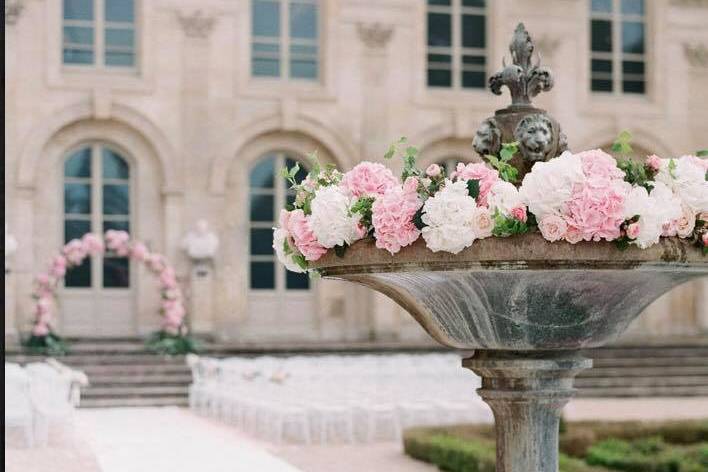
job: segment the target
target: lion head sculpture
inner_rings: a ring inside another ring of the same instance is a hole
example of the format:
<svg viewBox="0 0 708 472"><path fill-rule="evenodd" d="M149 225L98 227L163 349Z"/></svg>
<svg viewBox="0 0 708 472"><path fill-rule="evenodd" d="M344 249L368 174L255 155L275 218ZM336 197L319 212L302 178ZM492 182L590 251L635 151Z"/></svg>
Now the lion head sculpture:
<svg viewBox="0 0 708 472"><path fill-rule="evenodd" d="M483 121L477 131L473 140L473 148L480 156L491 155L497 155L501 148L502 139L501 138L501 131L493 118L489 118Z"/></svg>
<svg viewBox="0 0 708 472"><path fill-rule="evenodd" d="M519 144L519 148L524 158L530 161L544 161L554 157L553 124L551 120L546 116L542 114L534 114L524 117L518 124L514 132L514 138Z"/></svg>

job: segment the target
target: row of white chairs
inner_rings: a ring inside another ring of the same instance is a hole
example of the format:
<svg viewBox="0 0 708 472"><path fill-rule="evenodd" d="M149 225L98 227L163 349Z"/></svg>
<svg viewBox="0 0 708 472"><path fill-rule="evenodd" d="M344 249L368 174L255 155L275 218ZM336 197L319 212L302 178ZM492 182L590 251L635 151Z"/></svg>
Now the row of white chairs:
<svg viewBox="0 0 708 472"><path fill-rule="evenodd" d="M26 447L43 446L48 444L51 430L55 428L71 432L73 428L73 412L80 400L80 389L88 384L88 380L82 372L71 369L53 359L49 359L45 362L30 363L23 367L14 363L5 363L5 437L14 430L18 430Z"/></svg>
<svg viewBox="0 0 708 472"><path fill-rule="evenodd" d="M480 380L471 371L461 368L459 356L452 354L398 355L316 356L272 357L215 359L189 356L187 360L192 370L194 380L190 388L190 406L199 413L232 423L249 433L277 443L284 441L305 443L368 442L399 439L403 429L414 426L491 421L491 413L475 392Z"/></svg>

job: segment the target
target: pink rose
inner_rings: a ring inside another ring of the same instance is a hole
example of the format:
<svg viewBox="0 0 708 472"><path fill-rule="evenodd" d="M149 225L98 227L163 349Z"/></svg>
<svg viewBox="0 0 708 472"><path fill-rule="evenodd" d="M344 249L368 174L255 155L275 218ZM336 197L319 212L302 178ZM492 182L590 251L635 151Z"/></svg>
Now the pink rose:
<svg viewBox="0 0 708 472"><path fill-rule="evenodd" d="M286 223L288 224L287 231L291 234L294 243L299 252L304 256L307 261L316 261L328 251L320 244L312 231L309 222L309 216L306 216L302 210L298 209L291 212Z"/></svg>
<svg viewBox="0 0 708 472"><path fill-rule="evenodd" d="M702 236L702 242L704 247L708 246L708 232L704 232Z"/></svg>
<svg viewBox="0 0 708 472"><path fill-rule="evenodd" d="M32 329L32 333L34 336L41 337L45 336L49 334L49 329L48 325L42 323L38 323L34 325Z"/></svg>
<svg viewBox="0 0 708 472"><path fill-rule="evenodd" d="M104 244L101 238L92 233L86 233L82 238L82 243L84 251L89 254L93 255L103 253L105 249Z"/></svg>
<svg viewBox="0 0 708 472"><path fill-rule="evenodd" d="M651 155L647 157L646 162L646 166L647 166L654 171L659 171L661 164L662 159L656 155Z"/></svg>
<svg viewBox="0 0 708 472"><path fill-rule="evenodd" d="M152 272L157 273L162 272L166 266L166 262L164 257L160 254L152 253L154 254L149 254L146 258L146 263L148 267Z"/></svg>
<svg viewBox="0 0 708 472"><path fill-rule="evenodd" d="M116 253L116 255L123 257L128 256L130 251L129 242L130 237L127 232L120 230L109 230L105 232L106 247Z"/></svg>
<svg viewBox="0 0 708 472"><path fill-rule="evenodd" d="M549 214L542 218L538 225L540 231L545 239L551 242L555 242L563 238L566 233L567 225L563 218L557 215Z"/></svg>
<svg viewBox="0 0 708 472"><path fill-rule="evenodd" d="M676 231L677 235L682 238L686 238L690 237L693 233L695 226L696 219L696 215L691 208L686 205L682 205L682 214L680 218L675 221Z"/></svg>
<svg viewBox="0 0 708 472"><path fill-rule="evenodd" d="M482 207L477 207L472 222L472 229L477 239L483 239L492 236L494 227L494 222L491 214L488 208Z"/></svg>
<svg viewBox="0 0 708 472"><path fill-rule="evenodd" d="M159 279L161 286L167 289L172 289L176 287L177 283L175 271L170 267L165 267L159 276Z"/></svg>
<svg viewBox="0 0 708 472"><path fill-rule="evenodd" d="M432 178L436 177L440 175L442 171L441 167L437 164L431 164L431 165L427 167L425 172L428 176Z"/></svg>
<svg viewBox="0 0 708 472"><path fill-rule="evenodd" d="M45 273L41 273L36 276L36 280L37 284L41 287L45 287L49 285L50 283L50 276Z"/></svg>
<svg viewBox="0 0 708 472"><path fill-rule="evenodd" d="M385 166L379 163L364 161L357 165L348 172L343 175L340 185L355 197L366 196L375 196L382 195L389 189L399 184L398 181L391 171Z"/></svg>
<svg viewBox="0 0 708 472"><path fill-rule="evenodd" d="M81 240L78 239L74 239L70 241L63 247L62 252L66 259L66 261L72 265L79 265L87 255L87 252Z"/></svg>
<svg viewBox="0 0 708 472"><path fill-rule="evenodd" d="M636 239L638 236L640 232L640 226L639 222L635 222L628 225L626 230L626 234L629 239Z"/></svg>
<svg viewBox="0 0 708 472"><path fill-rule="evenodd" d="M387 250L392 254L397 253L401 248L411 244L420 237L420 232L413 222L413 216L423 204L416 193L417 185L417 180L409 177L403 185L391 188L386 193L375 200L372 206L372 222L374 229L374 236L376 240L376 247Z"/></svg>
<svg viewBox="0 0 708 472"><path fill-rule="evenodd" d="M564 239L571 244L575 244L581 241L583 238L581 231L577 228L569 225L564 236Z"/></svg>
<svg viewBox="0 0 708 472"><path fill-rule="evenodd" d="M525 207L521 206L522 207L516 207L512 209L510 213L511 213L512 218L522 222L526 222L527 220L527 212Z"/></svg>
<svg viewBox="0 0 708 472"><path fill-rule="evenodd" d="M489 167L482 163L470 163L468 164L458 163L455 171L451 177L457 180L478 180L480 186L478 199L476 204L487 207L487 197L493 185L500 180L498 171Z"/></svg>
<svg viewBox="0 0 708 472"><path fill-rule="evenodd" d="M48 298L40 298L37 302L37 312L40 314L44 313L48 313L51 311L52 303L51 299L47 297Z"/></svg>
<svg viewBox="0 0 708 472"><path fill-rule="evenodd" d="M147 246L143 243L139 242L135 242L130 249L130 253L131 257L138 261L144 261L149 254Z"/></svg>
<svg viewBox="0 0 708 472"><path fill-rule="evenodd" d="M55 278L62 278L66 274L67 264L67 259L64 257L59 255L54 257L50 271L50 275Z"/></svg>

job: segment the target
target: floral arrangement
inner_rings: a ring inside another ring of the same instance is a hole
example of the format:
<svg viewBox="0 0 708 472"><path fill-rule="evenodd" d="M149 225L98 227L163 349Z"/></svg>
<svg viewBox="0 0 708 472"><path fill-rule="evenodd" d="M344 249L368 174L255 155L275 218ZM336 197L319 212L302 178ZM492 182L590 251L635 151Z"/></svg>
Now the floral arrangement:
<svg viewBox="0 0 708 472"><path fill-rule="evenodd" d="M153 334L148 342L148 346L159 352L177 353L194 351L194 343L187 335L187 328L184 322L186 313L183 294L177 281L175 271L167 262L164 256L158 253L151 253L145 244L139 241L131 241L129 234L124 231L108 230L103 237L88 232L80 239L74 239L65 244L60 253L53 257L47 271L40 274L35 278L35 288L33 294L35 301L35 320L31 331L31 335L25 343L28 348L54 354L61 354L67 351L66 345L53 329L52 324L56 307L56 291L67 270L80 265L86 257L108 253L121 257L128 257L144 264L146 268L158 278L162 301L160 311L162 324L161 330Z"/></svg>
<svg viewBox="0 0 708 472"><path fill-rule="evenodd" d="M297 183L294 178L300 168L283 169L282 173L296 193L295 203L281 211L279 225L274 231L273 247L280 261L292 272L311 271L309 263L317 260L331 248L340 256L350 244L362 238L374 238L376 247L394 254L422 237L430 250L456 254L479 239L510 236L538 230L548 242L614 241L621 250L631 245L646 248L658 243L661 236L676 236L691 240L708 254L708 161L692 155L667 160L651 155L642 163L627 158L618 160L599 149L576 153L567 152L547 162L536 162L517 188L517 172L508 162L515 152L517 143L505 143L500 157L488 156L491 167L484 163L459 163L449 177L441 166L433 164L423 171L416 167L417 148L411 146L398 150L407 140L402 139L390 147L384 158L389 159L399 153L404 161L400 179L381 163L363 162L344 174L331 166L321 167L315 155L310 156L312 167L306 178ZM612 148L621 154L631 152L628 135L623 133Z"/></svg>

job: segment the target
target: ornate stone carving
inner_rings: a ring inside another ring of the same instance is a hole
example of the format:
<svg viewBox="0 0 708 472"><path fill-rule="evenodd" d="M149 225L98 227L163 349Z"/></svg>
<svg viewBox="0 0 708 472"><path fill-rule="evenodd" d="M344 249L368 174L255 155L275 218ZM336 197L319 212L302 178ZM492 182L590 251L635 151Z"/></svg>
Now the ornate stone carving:
<svg viewBox="0 0 708 472"><path fill-rule="evenodd" d="M567 148L567 139L561 131L559 123L543 110L533 107L530 99L542 92L551 90L555 82L550 69L540 66L540 55L536 54L533 62L535 44L521 22L516 28L509 48L513 63L508 66L504 60L504 69L488 79L491 92L500 95L504 86L510 90L512 101L511 105L495 112L495 116L484 121L477 132L473 142L473 148L483 157L488 154L496 155L501 147L502 142L519 141L519 153L510 161L519 171L519 178L522 178L535 162L550 159L557 156Z"/></svg>
<svg viewBox="0 0 708 472"><path fill-rule="evenodd" d="M195 38L206 38L211 32L215 23L215 17L206 15L202 10L196 10L195 12L189 13L178 12L178 19L186 35Z"/></svg>
<svg viewBox="0 0 708 472"><path fill-rule="evenodd" d="M5 22L8 24L15 24L21 13L24 7L22 0L7 0L5 3Z"/></svg>
<svg viewBox="0 0 708 472"><path fill-rule="evenodd" d="M376 23L371 24L357 23L357 29L359 37L366 46L373 49L384 49L392 37L394 31L393 26Z"/></svg>
<svg viewBox="0 0 708 472"><path fill-rule="evenodd" d="M691 44L685 43L683 46L685 55L690 65L697 67L708 67L708 49L705 45L699 44Z"/></svg>

